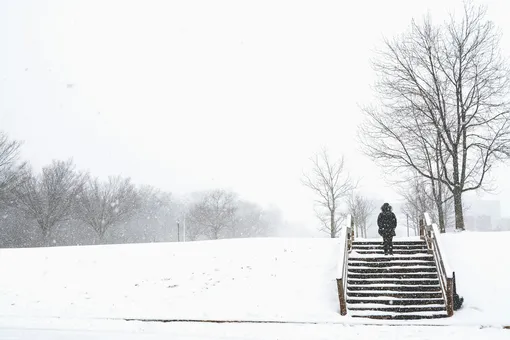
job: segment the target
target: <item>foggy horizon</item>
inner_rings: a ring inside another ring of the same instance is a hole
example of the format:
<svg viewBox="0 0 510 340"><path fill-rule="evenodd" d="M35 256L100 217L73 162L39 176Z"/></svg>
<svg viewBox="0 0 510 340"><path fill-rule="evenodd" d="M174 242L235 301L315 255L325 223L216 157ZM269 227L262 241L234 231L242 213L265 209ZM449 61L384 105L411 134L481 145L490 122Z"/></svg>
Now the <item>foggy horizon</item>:
<svg viewBox="0 0 510 340"><path fill-rule="evenodd" d="M359 192L370 199L398 204L400 197L396 189L384 180L381 170L360 152L356 139L356 128L362 117L359 106L373 99L372 87L375 77L369 62L375 48L381 44L383 37L394 37L408 28L412 18L419 20L429 12L438 21L459 5L459 1L435 1L416 3L395 0L384 2L357 3L341 4L331 1L313 5L297 2L258 2L254 4L230 1L173 3L152 1L142 4L89 1L7 1L0 3L0 40L5 52L0 55L0 127L11 138L24 141L20 154L37 170L54 160L73 158L78 168L101 178L111 175L131 177L136 184L147 184L177 195L216 188L233 190L246 199L265 206L273 205L282 210L285 221L310 235L318 235L312 193L301 184L302 173L310 168L309 158L324 145L335 159L345 154L347 172L360 180ZM497 184L497 194L466 194L466 200L498 200L502 217L510 217L510 181L507 176L510 165L498 166L492 176ZM504 4L493 1L480 1L489 4L488 15L503 32L501 48L507 55L510 51L510 25L506 23Z"/></svg>

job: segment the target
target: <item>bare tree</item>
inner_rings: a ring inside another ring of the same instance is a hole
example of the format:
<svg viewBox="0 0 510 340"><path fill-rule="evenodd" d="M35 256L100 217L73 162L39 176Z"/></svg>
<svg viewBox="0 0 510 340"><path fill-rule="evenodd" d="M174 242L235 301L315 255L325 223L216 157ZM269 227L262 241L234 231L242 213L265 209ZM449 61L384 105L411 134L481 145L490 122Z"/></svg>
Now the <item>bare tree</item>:
<svg viewBox="0 0 510 340"><path fill-rule="evenodd" d="M131 182L129 178L113 177L109 177L106 182L100 182L98 178L90 179L87 183L83 191L78 197L76 207L76 215L78 219L88 225L97 233L101 240L103 240L106 232L111 226L127 221L138 212L141 206L141 198L135 187Z"/></svg>
<svg viewBox="0 0 510 340"><path fill-rule="evenodd" d="M492 22L485 20L486 12L484 8L465 3L462 18L458 19L452 15L450 21L440 25L433 25L429 17L420 25L413 21L409 31L397 39L385 41L385 47L374 64L374 68L380 78L375 87L379 97L379 108L369 106L364 108L367 118L360 131L360 136L366 153L379 163L391 171L401 173L410 169L435 183L443 184L453 196L456 229L464 230L462 197L465 192L487 188L487 178L494 164L510 157L510 105L508 96L510 80L508 67L499 50L499 36ZM427 150L440 150L436 160L439 167L431 165Z"/></svg>
<svg viewBox="0 0 510 340"><path fill-rule="evenodd" d="M269 228L269 221L262 208L258 205L252 202L244 201L237 201L237 208L235 212L234 222L227 228L227 237L233 238L242 237L244 238L249 237L257 237L266 236Z"/></svg>
<svg viewBox="0 0 510 340"><path fill-rule="evenodd" d="M323 148L322 152L315 155L311 159L313 166L310 174L305 174L302 183L313 191L316 197L315 201L319 209L315 212L321 223L321 230L327 232L331 238L337 237L341 228L341 224L346 215L340 213L341 200L350 194L356 186L348 175L344 171L344 159L343 157L336 161L332 161L329 156L327 151Z"/></svg>
<svg viewBox="0 0 510 340"><path fill-rule="evenodd" d="M0 131L0 203L5 203L9 198L11 192L16 185L18 185L22 177L23 172L27 164L19 161L19 154L22 143L14 140L10 140L6 134Z"/></svg>
<svg viewBox="0 0 510 340"><path fill-rule="evenodd" d="M19 209L24 214L27 219L35 220L41 229L45 241L47 242L53 228L56 224L64 221L71 216L73 207L77 196L82 192L87 175L81 172L76 171L72 160L66 161L53 161L51 165L47 166L42 169L42 174L35 176L29 170L25 173L23 181L14 189L11 204Z"/></svg>
<svg viewBox="0 0 510 340"><path fill-rule="evenodd" d="M25 217L19 210L14 207L6 206L2 208L0 222L0 248L15 247L32 247L37 245L37 234L38 230L36 226L28 220Z"/></svg>
<svg viewBox="0 0 510 340"><path fill-rule="evenodd" d="M201 223L201 217L202 213L197 205L193 205L188 214L186 218L186 241L196 241L198 238L207 234L207 230L205 226Z"/></svg>
<svg viewBox="0 0 510 340"><path fill-rule="evenodd" d="M414 176L413 178L409 178L406 186L400 189L400 194L402 195L404 202L402 210L405 215L410 219L410 225L413 230L418 230L420 221L423 217L423 212L438 213L435 209L435 202L428 185L428 180L420 176ZM438 216L434 216L435 221Z"/></svg>
<svg viewBox="0 0 510 340"><path fill-rule="evenodd" d="M205 193L202 199L194 204L190 210L187 220L187 238L194 239L204 233L210 239L216 239L220 238L222 232L228 228L232 228L235 224L235 220L237 208L237 197L234 193L227 191L218 189Z"/></svg>
<svg viewBox="0 0 510 340"><path fill-rule="evenodd" d="M146 241L149 236L151 241L162 240L172 240L176 227L174 222L178 215L176 207L176 201L171 193L162 191L152 187L145 186L138 190L141 198L141 208L134 219L139 227L141 227L144 231L144 238Z"/></svg>
<svg viewBox="0 0 510 340"><path fill-rule="evenodd" d="M374 213L375 207L372 201L363 196L358 194L355 194L348 198L348 206L349 212L354 220L357 235L367 238L368 221L369 217Z"/></svg>

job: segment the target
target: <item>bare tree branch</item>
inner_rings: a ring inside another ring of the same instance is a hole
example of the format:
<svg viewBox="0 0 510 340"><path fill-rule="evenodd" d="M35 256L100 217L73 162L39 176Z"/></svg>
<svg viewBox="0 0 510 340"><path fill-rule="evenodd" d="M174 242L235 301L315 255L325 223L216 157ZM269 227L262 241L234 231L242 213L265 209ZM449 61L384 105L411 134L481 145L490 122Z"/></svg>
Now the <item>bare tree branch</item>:
<svg viewBox="0 0 510 340"><path fill-rule="evenodd" d="M195 239L204 233L209 239L219 239L222 233L225 229L235 227L236 218L236 212L238 208L237 196L234 193L223 190L214 190L204 194L201 200L193 205L188 215L187 226L187 234L191 239Z"/></svg>
<svg viewBox="0 0 510 340"><path fill-rule="evenodd" d="M341 228L342 216L339 212L341 200L350 194L357 184L353 182L349 175L344 172L344 157L336 161L332 161L329 156L327 150L323 149L321 153L317 154L310 159L313 166L310 174L304 174L302 182L304 185L312 190L316 197L315 203L322 211L326 211L328 215L326 224L325 215L321 212L316 212L317 217L321 222L321 230L326 231L332 238L336 238Z"/></svg>
<svg viewBox="0 0 510 340"><path fill-rule="evenodd" d="M83 192L77 197L76 212L76 217L96 231L102 241L106 232L111 226L127 221L138 212L141 206L141 197L132 183L129 178L124 179L120 177L109 177L107 181L103 183L96 178L88 181L85 186Z"/></svg>
<svg viewBox="0 0 510 340"><path fill-rule="evenodd" d="M368 222L368 218L371 216L375 209L373 202L362 196L358 194L354 194L349 197L348 202L348 206L349 212L354 220L355 225L358 237L367 237Z"/></svg>
<svg viewBox="0 0 510 340"><path fill-rule="evenodd" d="M367 116L358 133L365 153L389 172L401 176L407 173L417 173L428 180L434 195L438 196L445 186L453 196L457 229L464 229L462 194L470 190L488 189L488 176L495 163L506 160L510 157L510 105L509 98L510 72L506 61L501 55L499 48L500 37L492 22L487 20L485 7L476 7L468 2L460 19L452 16L449 22L435 26L427 16L421 24L412 21L410 30L394 40L386 40L384 48L373 63L378 79L375 87L379 101L378 109L367 105L362 109ZM444 201L442 197L436 197L437 202Z"/></svg>
<svg viewBox="0 0 510 340"><path fill-rule="evenodd" d="M43 237L47 241L54 226L58 223L63 222L70 217L77 197L82 191L88 175L84 173L76 171L72 160L66 161L53 161L52 164L42 169L42 174L36 177L30 171L26 171L22 182L13 192L13 199L11 203L21 211L27 218L36 220L43 233Z"/></svg>

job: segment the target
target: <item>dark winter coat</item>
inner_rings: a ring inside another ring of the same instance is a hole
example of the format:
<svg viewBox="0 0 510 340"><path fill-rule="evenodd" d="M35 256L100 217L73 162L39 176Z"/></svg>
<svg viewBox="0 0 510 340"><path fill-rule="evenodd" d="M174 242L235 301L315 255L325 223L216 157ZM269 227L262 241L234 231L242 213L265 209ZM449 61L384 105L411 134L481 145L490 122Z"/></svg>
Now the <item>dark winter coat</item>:
<svg viewBox="0 0 510 340"><path fill-rule="evenodd" d="M378 231L380 235L384 237L387 236L395 236L395 229L397 225L397 220L395 214L391 211L391 207L387 206L383 206L383 211L379 214L377 222L379 229Z"/></svg>

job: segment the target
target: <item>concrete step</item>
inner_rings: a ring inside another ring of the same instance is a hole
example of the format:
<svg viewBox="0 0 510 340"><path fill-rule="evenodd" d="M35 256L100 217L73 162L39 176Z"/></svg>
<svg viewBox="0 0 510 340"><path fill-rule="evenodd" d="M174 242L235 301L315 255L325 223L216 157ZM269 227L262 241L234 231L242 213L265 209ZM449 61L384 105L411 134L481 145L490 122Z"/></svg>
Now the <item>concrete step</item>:
<svg viewBox="0 0 510 340"><path fill-rule="evenodd" d="M427 243L426 242L422 240L412 241L402 241L396 238L393 238L393 244L404 245L424 245ZM354 240L352 244L355 245L378 245L383 243L382 238L379 240L373 240L369 241L361 240Z"/></svg>
<svg viewBox="0 0 510 340"><path fill-rule="evenodd" d="M429 255L428 251L425 249L421 250L405 249L395 249L394 247L393 252L396 255ZM366 255L384 255L384 250L382 249L371 249L367 250L353 249L353 252L351 253L356 252L357 254Z"/></svg>
<svg viewBox="0 0 510 340"><path fill-rule="evenodd" d="M350 313L351 317L359 318L363 318L385 320L409 320L432 319L444 318L448 317L446 312L425 312L403 313L396 313L376 311L357 311Z"/></svg>
<svg viewBox="0 0 510 340"><path fill-rule="evenodd" d="M402 291L398 292L394 291L384 291L380 290L376 291L370 290L364 290L352 291L348 289L346 294L348 298L355 298L378 299L388 298L395 299L443 299L442 292L439 290L435 292L408 292Z"/></svg>
<svg viewBox="0 0 510 340"><path fill-rule="evenodd" d="M439 285L439 279L410 279L406 280L400 279L356 279L348 278L347 282L349 286L350 285L359 285L357 284L366 285L380 285L385 284L406 285L435 285Z"/></svg>
<svg viewBox="0 0 510 340"><path fill-rule="evenodd" d="M435 267L435 261L415 261L417 260L409 261L399 261L397 260L384 262L382 261L373 262L367 261L362 261L357 259L353 260L348 259L348 267Z"/></svg>
<svg viewBox="0 0 510 340"><path fill-rule="evenodd" d="M364 285L358 284L360 285L347 285L347 289L350 291L362 291L366 290L373 291L403 292L417 292L415 293L424 292L441 292L441 287L438 285L399 285L391 284L369 285Z"/></svg>
<svg viewBox="0 0 510 340"><path fill-rule="evenodd" d="M395 255L379 256L353 256L348 258L348 261L371 262L388 262L393 261L391 262L400 261L429 261L433 263L434 259L433 255L412 256L408 256L399 254L393 254Z"/></svg>
<svg viewBox="0 0 510 340"><path fill-rule="evenodd" d="M422 246L418 245L416 246L412 245L406 246L408 245L397 245L393 244L393 249L396 250L404 250L427 251L428 249L425 244ZM382 244L378 245L358 246L353 245L352 249L356 251L361 251L380 250L378 251L384 250L384 248Z"/></svg>
<svg viewBox="0 0 510 340"><path fill-rule="evenodd" d="M369 273L371 272L363 273L355 273L347 272L348 279L438 279L437 273Z"/></svg>
<svg viewBox="0 0 510 340"><path fill-rule="evenodd" d="M404 273L425 273L423 272L432 273L437 273L437 269L434 264L434 266L427 266L405 267L380 267L382 268L375 267L369 267L360 265L358 266L352 266L348 265L348 273L359 273L370 274L385 273L389 274Z"/></svg>
<svg viewBox="0 0 510 340"><path fill-rule="evenodd" d="M369 298L359 297L361 298L354 297L350 297L346 300L348 304L373 304L375 303L381 305L389 305L393 306L402 305L444 305L444 299L440 298L430 299L396 299L385 297L375 297Z"/></svg>
<svg viewBox="0 0 510 340"><path fill-rule="evenodd" d="M382 306L378 304L364 304L366 305L358 304L354 304L352 305L347 305L348 310L353 311L351 312L358 311L375 311L384 312L403 313L426 312L437 312L446 311L446 305L436 305L414 306Z"/></svg>

